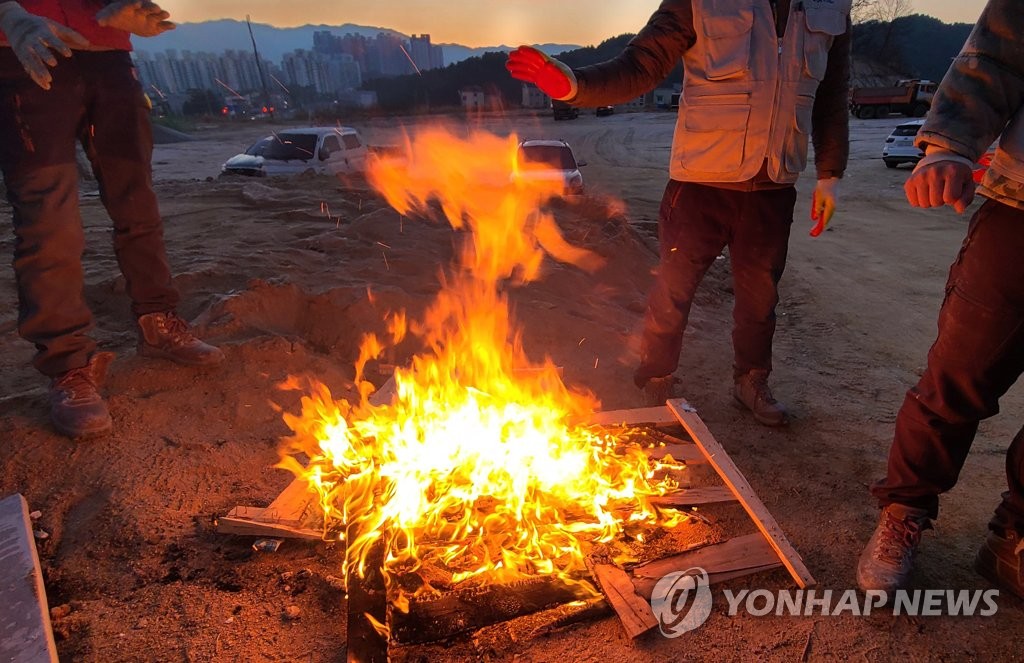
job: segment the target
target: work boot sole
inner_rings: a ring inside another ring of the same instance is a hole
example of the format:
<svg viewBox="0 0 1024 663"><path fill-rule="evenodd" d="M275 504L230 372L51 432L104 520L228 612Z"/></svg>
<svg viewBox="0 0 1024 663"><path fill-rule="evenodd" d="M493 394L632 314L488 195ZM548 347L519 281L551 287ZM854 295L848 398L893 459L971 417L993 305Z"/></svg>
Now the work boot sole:
<svg viewBox="0 0 1024 663"><path fill-rule="evenodd" d="M994 585L1002 589L1006 589L1017 597L1024 599L1024 587L1015 586L1002 578L998 573L998 566L1003 563L998 556L989 549L986 544L979 551L975 559L974 568L977 573Z"/></svg>
<svg viewBox="0 0 1024 663"><path fill-rule="evenodd" d="M780 420L771 419L764 417L751 408L737 396L734 393L734 404L746 412L752 415L755 420L765 426L775 428L788 426L790 422L788 415L783 414Z"/></svg>
<svg viewBox="0 0 1024 663"><path fill-rule="evenodd" d="M108 416L106 420L89 427L75 427L69 426L51 418L51 423L56 431L62 435L73 440L79 440L98 437L111 432L113 428L112 419Z"/></svg>
<svg viewBox="0 0 1024 663"><path fill-rule="evenodd" d="M208 359L189 360L173 353L150 346L140 345L137 348L137 354L144 357L149 358L164 359L181 365L202 367L203 366L213 366L222 362L224 357L223 354L210 354Z"/></svg>

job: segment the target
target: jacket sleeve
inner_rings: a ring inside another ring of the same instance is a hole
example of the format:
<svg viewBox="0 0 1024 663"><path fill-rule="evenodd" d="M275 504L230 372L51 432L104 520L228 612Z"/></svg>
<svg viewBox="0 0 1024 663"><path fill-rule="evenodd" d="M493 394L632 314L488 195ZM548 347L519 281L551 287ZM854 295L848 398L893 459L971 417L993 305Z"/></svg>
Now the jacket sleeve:
<svg viewBox="0 0 1024 663"><path fill-rule="evenodd" d="M835 38L829 51L825 75L818 88L812 112L812 137L815 153L815 162L818 179L842 176L847 166L849 154L849 116L848 103L851 62L851 24L848 18L846 31Z"/></svg>
<svg viewBox="0 0 1024 663"><path fill-rule="evenodd" d="M627 102L649 91L662 82L680 61L682 56L696 41L693 24L692 0L663 0L644 28L631 40L621 54L608 61L574 70L578 81L578 93L569 103L579 106L595 106Z"/></svg>
<svg viewBox="0 0 1024 663"><path fill-rule="evenodd" d="M947 72L932 101L930 112L916 140L918 146L932 145L951 150L974 161L978 159L1003 130L1013 115L1024 103L1024 19L1021 0L990 0L960 53Z"/></svg>

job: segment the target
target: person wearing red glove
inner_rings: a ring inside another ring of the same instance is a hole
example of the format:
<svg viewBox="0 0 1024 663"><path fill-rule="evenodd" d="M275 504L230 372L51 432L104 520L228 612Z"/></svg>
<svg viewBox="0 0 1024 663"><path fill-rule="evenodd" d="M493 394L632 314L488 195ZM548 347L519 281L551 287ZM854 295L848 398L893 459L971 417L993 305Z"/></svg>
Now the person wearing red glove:
<svg viewBox="0 0 1024 663"><path fill-rule="evenodd" d="M1000 133L999 146L978 191L987 199L972 216L961 250L951 267L939 315L937 338L928 353L926 371L909 391L897 416L886 476L870 490L882 509L879 524L858 561L857 576L861 589L891 592L907 586L921 535L938 515L939 495L954 488L982 420L999 413L999 400L1024 372L1024 95L1024 6L1018 0L990 0L966 43L936 91L930 112L915 141L926 153L904 186L908 200L913 207L931 208L949 205L962 214L975 196L972 167ZM1024 427L1009 444L1006 459L1007 488L989 524L989 535L977 554L975 568L982 576L1024 599Z"/></svg>
<svg viewBox="0 0 1024 663"><path fill-rule="evenodd" d="M820 234L836 208L839 181L845 169L849 153L847 96L850 62L850 0L664 0L648 22L618 57L596 65L573 69L525 45L510 54L506 67L515 78L535 84L551 97L579 106L602 106L630 101L660 84L682 58L684 79L669 168L670 178L659 211L660 266L645 318L640 362L633 379L653 404L676 395L676 371L693 296L704 274L725 246L729 247L734 283L734 395L763 425L786 425L788 411L774 398L767 381L772 368L772 348L779 281L784 270L796 196L794 184L806 165L809 139L813 138L818 181L812 201L813 234Z"/></svg>
<svg viewBox="0 0 1024 663"><path fill-rule="evenodd" d="M220 362L222 351L197 339L175 312L180 296L172 283L163 238L163 227L151 181L152 135L145 98L130 57L130 33L148 37L172 28L167 12L148 0L24 0L0 3L0 165L12 210L15 237L14 264L19 296L19 334L37 347L34 366L50 379L50 418L57 431L75 439L110 431L113 422L99 390L110 354L99 352L88 334L94 323L83 294L82 254L85 242L78 204L77 142L81 142L96 175L102 201L112 221L114 249L137 320L138 353L194 365Z"/></svg>

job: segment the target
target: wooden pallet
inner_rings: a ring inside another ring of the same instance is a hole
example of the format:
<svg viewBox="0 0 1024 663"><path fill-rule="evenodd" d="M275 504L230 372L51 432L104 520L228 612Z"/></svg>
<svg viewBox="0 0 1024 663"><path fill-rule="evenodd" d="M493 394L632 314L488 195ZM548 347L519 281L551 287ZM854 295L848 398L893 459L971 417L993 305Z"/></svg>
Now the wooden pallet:
<svg viewBox="0 0 1024 663"><path fill-rule="evenodd" d="M666 447L685 457L697 454L714 469L725 486L684 490L680 496L670 495L660 499L661 505L682 505L688 492L703 491L727 501L730 497L742 506L759 531L714 545L706 546L627 569L609 565L595 565L592 570L606 599L618 616L627 634L635 638L658 627L658 620L650 606L651 593L658 580L670 573L687 571L696 567L706 571L712 584L784 566L800 588L812 587L816 582L778 524L737 467L694 409L685 399L672 399L663 407L648 408L600 413L595 416L595 424L625 427L641 425L656 426L681 425L691 439ZM702 503L713 503L710 498Z"/></svg>
<svg viewBox="0 0 1024 663"><path fill-rule="evenodd" d="M619 617L629 637L637 637L659 626L648 602L657 580L668 573L699 567L706 571L712 584L784 566L801 589L813 586L815 581L783 531L732 460L689 403L683 399L674 399L659 407L599 412L589 418L587 424L611 428L682 427L689 440L666 433L659 436L667 443L644 450L649 457L659 459L668 455L686 464L706 464L714 469L724 485L681 489L653 500L660 507L686 507L725 503L739 503L759 531L711 545L701 545L688 551L628 569L606 564L595 564L589 567L607 603ZM321 538L322 516L317 499L302 479L296 479L267 508L237 507L218 521L218 530L225 533L278 537ZM386 601L380 587L350 586L349 615L349 660L386 660L387 642L367 626L366 614L372 614L379 622ZM430 629L447 636L493 624L488 611L469 611L458 620L458 627L446 630L439 621ZM452 598L439 600L431 609L430 615L461 611L464 598L455 593ZM377 405L394 396L394 383L390 380L369 399ZM525 594L520 602L525 605L539 605L545 601ZM515 591L500 587L492 591Z"/></svg>

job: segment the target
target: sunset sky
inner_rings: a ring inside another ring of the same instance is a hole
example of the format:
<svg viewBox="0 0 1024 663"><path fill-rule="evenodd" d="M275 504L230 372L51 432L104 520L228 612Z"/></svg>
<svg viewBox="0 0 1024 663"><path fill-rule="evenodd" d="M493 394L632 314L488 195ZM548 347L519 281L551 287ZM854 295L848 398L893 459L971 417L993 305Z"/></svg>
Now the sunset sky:
<svg viewBox="0 0 1024 663"><path fill-rule="evenodd" d="M292 27L307 24L338 24L348 23L391 28L406 34L429 33L434 43L453 42L471 46L528 43L570 43L584 45L595 44L609 37L626 32L636 32L659 4L659 0L303 0L296 2L273 0L157 0L177 22L191 22L222 18L242 19L248 13L254 22L267 23L282 27ZM984 0L915 0L915 11L930 14L946 21L974 22L985 4Z"/></svg>

